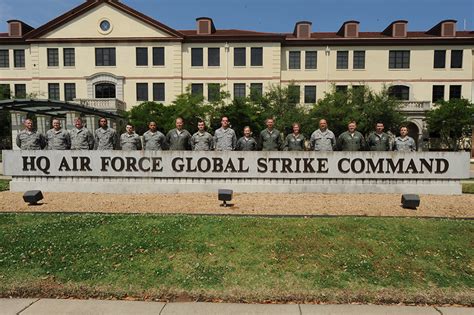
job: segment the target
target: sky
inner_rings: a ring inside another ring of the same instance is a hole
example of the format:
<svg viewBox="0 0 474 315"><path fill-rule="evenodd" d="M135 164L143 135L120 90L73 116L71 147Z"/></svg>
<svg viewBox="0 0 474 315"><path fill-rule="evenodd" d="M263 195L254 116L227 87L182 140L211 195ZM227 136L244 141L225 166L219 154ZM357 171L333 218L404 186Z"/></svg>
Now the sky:
<svg viewBox="0 0 474 315"><path fill-rule="evenodd" d="M401 19L408 20L408 31L426 31L443 19L454 19L458 21L457 30L474 30L474 0L226 0L121 0L127 5L177 30L194 29L197 17L205 16L212 18L217 29L240 29L280 33L292 32L297 21L305 20L313 22L313 32L336 32L345 20L358 20L360 24L360 31L382 31L393 21ZM80 4L86 0L0 0L0 32L7 32L7 20L18 19L36 28Z"/></svg>

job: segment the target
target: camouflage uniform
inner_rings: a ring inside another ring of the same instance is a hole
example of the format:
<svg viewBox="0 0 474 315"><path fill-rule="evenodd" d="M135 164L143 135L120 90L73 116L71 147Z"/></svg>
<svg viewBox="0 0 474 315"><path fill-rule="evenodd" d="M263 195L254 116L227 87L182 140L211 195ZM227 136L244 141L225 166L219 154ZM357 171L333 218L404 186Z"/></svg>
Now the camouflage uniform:
<svg viewBox="0 0 474 315"><path fill-rule="evenodd" d="M53 129L48 130L46 134L47 148L49 150L69 150L71 146L71 142L69 133L66 130L62 129L57 130Z"/></svg>
<svg viewBox="0 0 474 315"><path fill-rule="evenodd" d="M46 140L42 134L36 131L31 131L31 132L25 129L21 131L17 135L16 139L16 143L18 147L22 150L40 150L44 148L46 144Z"/></svg>
<svg viewBox="0 0 474 315"><path fill-rule="evenodd" d="M69 132L71 141L71 150L92 150L94 147L94 138L92 134L89 130L84 127L80 129L76 128L73 129Z"/></svg>
<svg viewBox="0 0 474 315"><path fill-rule="evenodd" d="M367 140L367 144L370 151L389 151L390 149L390 138L388 134L386 133L377 134L376 132L372 132L368 137Z"/></svg>
<svg viewBox="0 0 474 315"><path fill-rule="evenodd" d="M191 149L194 151L210 151L214 149L214 141L213 136L209 133L205 131L203 132L198 131L191 137L190 141Z"/></svg>
<svg viewBox="0 0 474 315"><path fill-rule="evenodd" d="M407 136L403 138L399 136L395 138L394 149L395 151L408 152L416 151L416 144L413 138L408 136Z"/></svg>
<svg viewBox="0 0 474 315"><path fill-rule="evenodd" d="M139 135L135 133L130 134L126 132L121 135L120 140L120 145L122 150L127 151L141 150L142 148L141 139Z"/></svg>
<svg viewBox="0 0 474 315"><path fill-rule="evenodd" d="M252 137L246 138L245 136L243 137L242 137L237 141L235 150L238 151L256 151L257 149L257 144L256 140Z"/></svg>
<svg viewBox="0 0 474 315"><path fill-rule="evenodd" d="M289 134L286 138L284 143L284 147L283 150L286 151L304 151L305 149L305 139L304 135L300 134L297 137L293 134Z"/></svg>
<svg viewBox="0 0 474 315"><path fill-rule="evenodd" d="M101 128L96 129L95 132L95 146L96 150L113 150L117 148L117 135L116 131L112 128L107 127L107 129Z"/></svg>
<svg viewBox="0 0 474 315"><path fill-rule="evenodd" d="M179 132L176 128L169 131L166 136L166 143L169 150L189 150L190 146L190 140L191 136L189 132L187 130L183 129Z"/></svg>
<svg viewBox="0 0 474 315"><path fill-rule="evenodd" d="M332 151L335 149L336 145L336 138L333 132L328 129L327 128L324 132L318 129L312 133L310 140L311 148L311 149L315 151Z"/></svg>
<svg viewBox="0 0 474 315"><path fill-rule="evenodd" d="M164 134L159 131L153 132L149 130L143 134L144 150L163 150L165 146L166 140Z"/></svg>
<svg viewBox="0 0 474 315"><path fill-rule="evenodd" d="M271 132L267 129L266 129L262 131L261 132L259 136L259 147L260 147L262 151L277 151L281 150L282 145L282 141L280 132L274 128Z"/></svg>
<svg viewBox="0 0 474 315"><path fill-rule="evenodd" d="M214 141L215 149L218 151L231 151L235 149L237 140L236 135L233 129L229 128L225 129L221 127L221 128L217 129L214 134Z"/></svg>
<svg viewBox="0 0 474 315"><path fill-rule="evenodd" d="M344 151L362 151L366 148L366 144L365 140L363 136L360 132L356 131L352 134L347 131L346 131L339 136L337 142L337 146L339 150Z"/></svg>

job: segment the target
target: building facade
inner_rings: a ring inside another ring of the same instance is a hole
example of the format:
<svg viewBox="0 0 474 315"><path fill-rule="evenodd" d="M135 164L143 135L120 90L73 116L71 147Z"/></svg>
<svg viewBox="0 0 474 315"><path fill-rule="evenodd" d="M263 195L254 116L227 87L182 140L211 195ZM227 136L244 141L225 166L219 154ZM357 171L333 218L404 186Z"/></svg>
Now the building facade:
<svg viewBox="0 0 474 315"><path fill-rule="evenodd" d="M197 18L195 30L176 30L157 21L116 0L90 0L36 29L21 21L8 20L8 33L0 33L0 84L3 90L17 98L32 95L38 98L77 102L102 109L126 110L144 101L155 101L169 104L180 94L189 89L194 93L203 93L204 97L212 100L218 88L228 91L232 98L249 95L250 90L263 94L271 85L286 85L292 83L299 87L301 104L313 104L334 86L340 91L352 86L367 85L376 91L388 86L392 94L406 102L404 109L420 135L425 128L423 120L424 114L436 100L462 97L473 101L474 93L474 31L456 31L456 20L444 20L429 30L417 32L408 31L408 21L394 21L382 32L359 32L359 21L346 21L337 32L314 32L310 21L297 22L294 31L284 34L237 30L219 30L210 18Z"/></svg>

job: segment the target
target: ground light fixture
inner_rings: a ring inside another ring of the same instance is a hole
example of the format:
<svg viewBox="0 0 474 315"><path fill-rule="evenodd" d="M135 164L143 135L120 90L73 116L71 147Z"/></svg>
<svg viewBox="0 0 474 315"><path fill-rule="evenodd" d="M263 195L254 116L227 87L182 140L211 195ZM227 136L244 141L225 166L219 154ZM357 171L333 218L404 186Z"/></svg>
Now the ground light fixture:
<svg viewBox="0 0 474 315"><path fill-rule="evenodd" d="M224 202L219 206L224 207L228 207L233 205L231 204L227 204L227 202L232 200L233 191L229 189L218 189L218 200Z"/></svg>
<svg viewBox="0 0 474 315"><path fill-rule="evenodd" d="M38 202L43 199L43 195L41 191L39 190L34 190L30 191L26 191L23 196L24 201L28 203L30 205L38 205Z"/></svg>
<svg viewBox="0 0 474 315"><path fill-rule="evenodd" d="M401 200L403 209L404 208L409 209L416 210L417 206L418 208L420 204L420 198L418 195L414 194L403 194Z"/></svg>

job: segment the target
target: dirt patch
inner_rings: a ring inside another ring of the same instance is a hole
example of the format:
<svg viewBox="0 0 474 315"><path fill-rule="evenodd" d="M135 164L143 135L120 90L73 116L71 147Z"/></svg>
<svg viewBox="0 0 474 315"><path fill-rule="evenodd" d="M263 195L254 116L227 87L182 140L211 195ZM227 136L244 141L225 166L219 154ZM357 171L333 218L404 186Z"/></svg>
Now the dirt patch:
<svg viewBox="0 0 474 315"><path fill-rule="evenodd" d="M375 216L416 216L474 218L474 194L468 195L450 196L420 195L421 204L418 210L403 209L400 202L401 194L321 194L313 193L291 194L251 193L241 193L235 194L232 202L235 206L227 208L220 207L217 198L217 194L205 193L165 194L144 194L140 195L132 194L119 195L114 194L76 193L44 193L43 204L36 206L28 206L22 199L22 193L0 192L0 212L92 212L115 213L154 213L215 214L260 215L352 215Z"/></svg>

